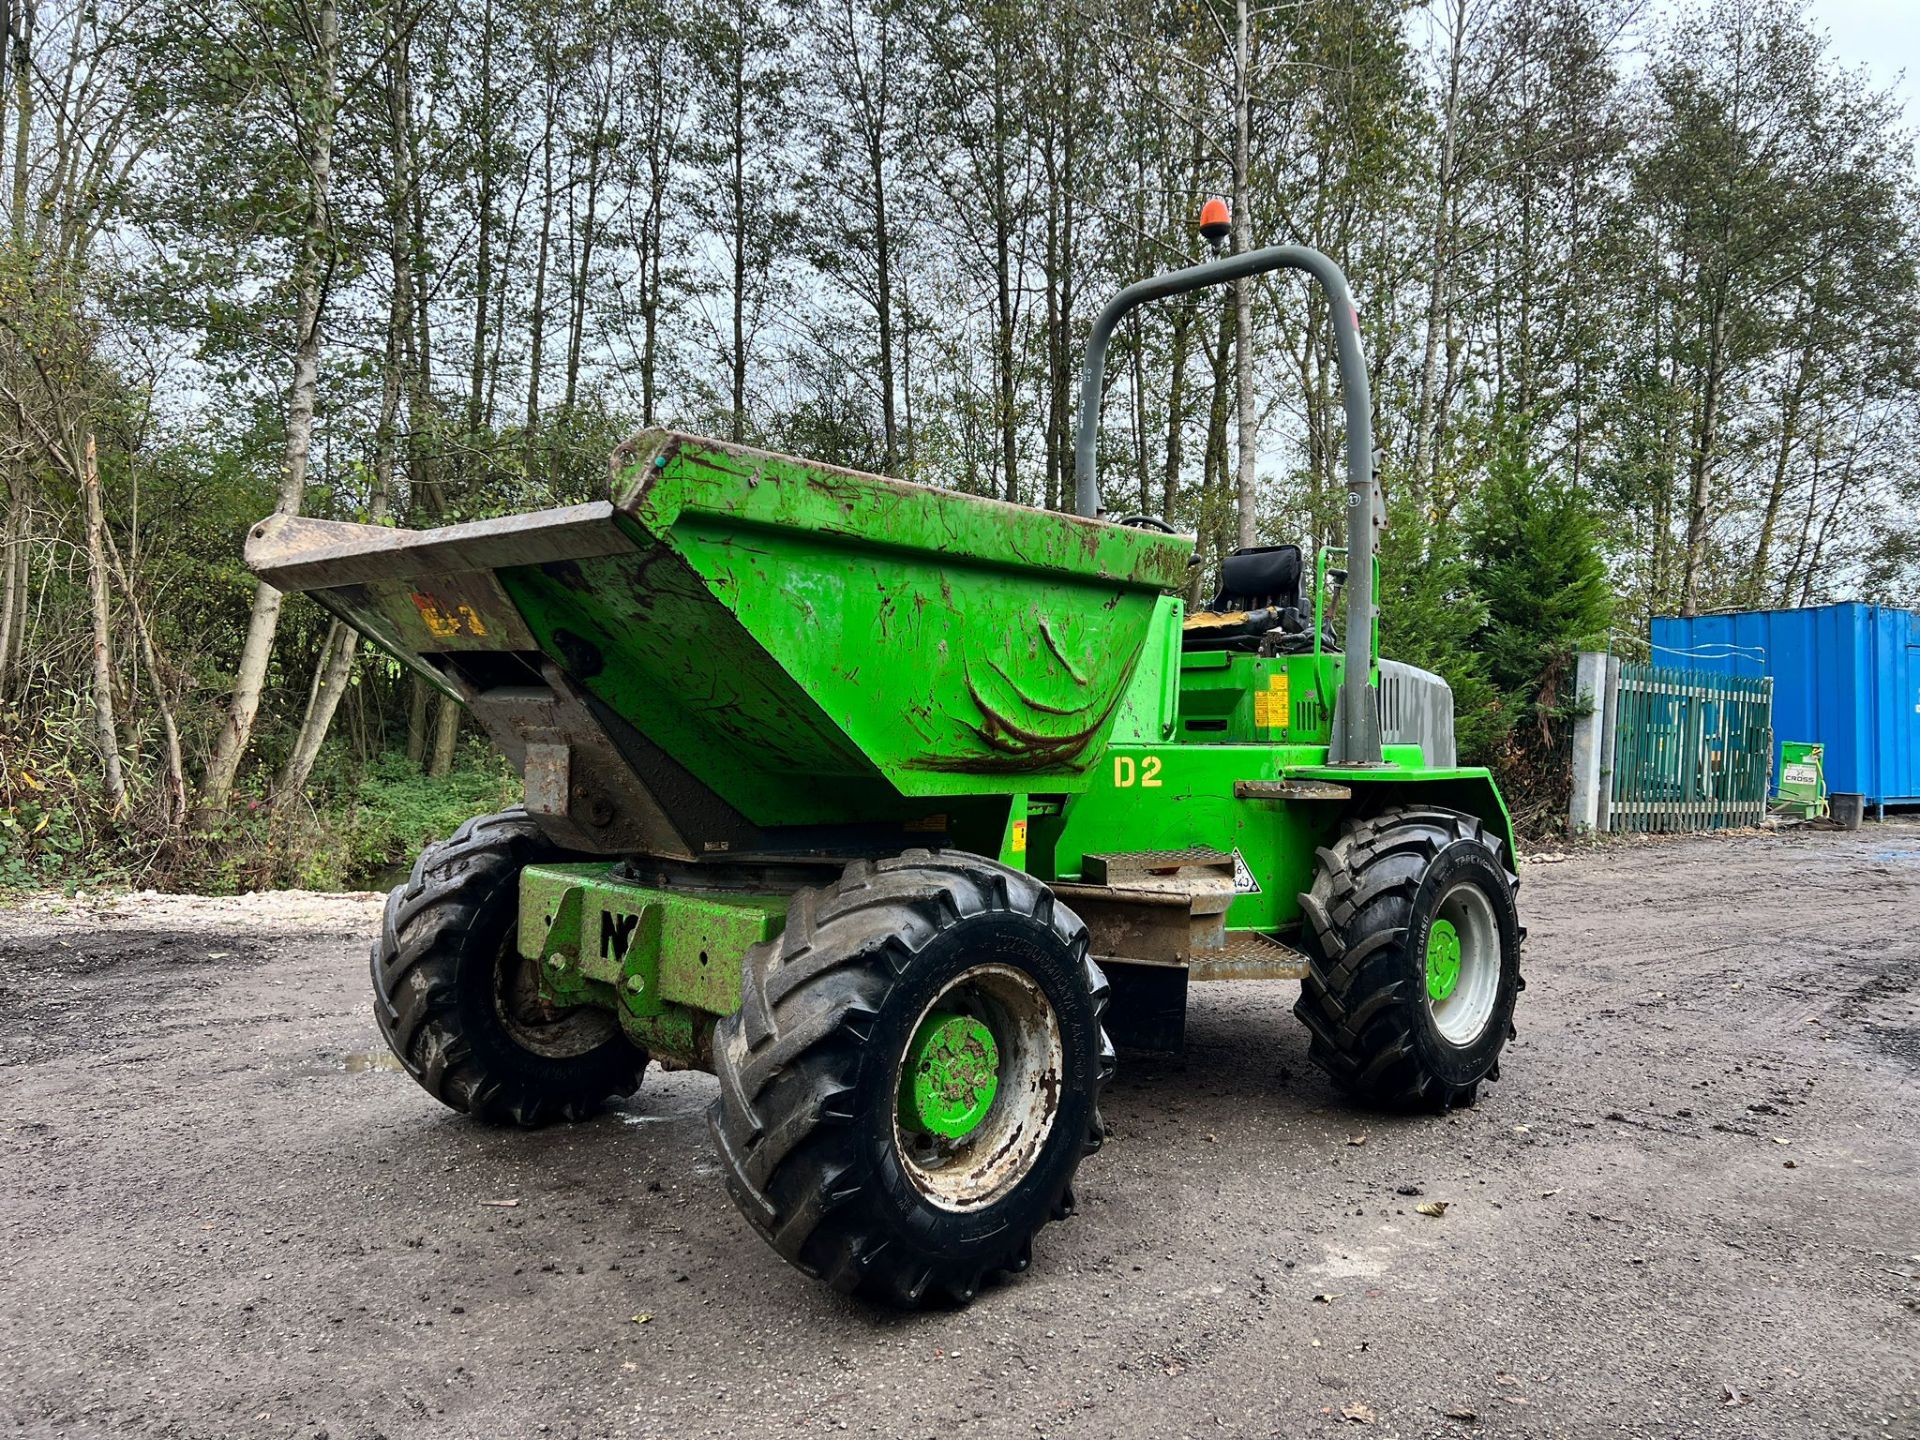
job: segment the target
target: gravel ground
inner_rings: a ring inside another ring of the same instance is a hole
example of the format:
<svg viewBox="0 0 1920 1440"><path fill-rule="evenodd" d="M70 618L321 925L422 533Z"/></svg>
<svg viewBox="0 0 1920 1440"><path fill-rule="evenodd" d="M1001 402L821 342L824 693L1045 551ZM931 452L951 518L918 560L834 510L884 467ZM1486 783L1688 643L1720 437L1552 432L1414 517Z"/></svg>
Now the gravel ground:
<svg viewBox="0 0 1920 1440"><path fill-rule="evenodd" d="M1080 1173L1081 1214L1042 1235L1032 1273L959 1314L900 1317L851 1306L781 1265L731 1209L708 1151L705 1075L655 1075L626 1107L585 1126L530 1134L485 1131L444 1112L387 1063L369 1013L364 955L378 906L371 896L136 897L0 912L0 1427L17 1434L348 1437L879 1436L1920 1436L1920 825L1625 845L1526 867L1521 907L1532 930L1518 1039L1477 1109L1445 1118L1395 1119L1351 1108L1308 1066L1290 984L1197 987L1185 1060L1125 1059L1106 1108L1116 1136ZM1448 1202L1441 1219L1414 1213L1420 1198Z"/></svg>

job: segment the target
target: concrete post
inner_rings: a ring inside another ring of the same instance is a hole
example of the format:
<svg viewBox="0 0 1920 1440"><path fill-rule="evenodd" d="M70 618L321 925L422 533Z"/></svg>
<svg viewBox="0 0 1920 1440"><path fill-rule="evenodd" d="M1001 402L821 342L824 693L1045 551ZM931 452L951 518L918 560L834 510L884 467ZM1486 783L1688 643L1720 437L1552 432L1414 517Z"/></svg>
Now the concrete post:
<svg viewBox="0 0 1920 1440"><path fill-rule="evenodd" d="M1620 657L1609 654L1606 658L1605 683L1601 704L1599 785L1598 790L1598 811L1595 826L1596 831L1604 833L1613 831L1612 818L1613 786L1616 751L1616 736L1621 665Z"/></svg>
<svg viewBox="0 0 1920 1440"><path fill-rule="evenodd" d="M1569 818L1571 833L1578 834L1593 832L1598 821L1602 758L1601 734L1604 722L1604 703L1606 695L1606 654L1598 652L1582 652L1577 656L1575 705L1583 712L1575 722L1572 750L1572 785Z"/></svg>

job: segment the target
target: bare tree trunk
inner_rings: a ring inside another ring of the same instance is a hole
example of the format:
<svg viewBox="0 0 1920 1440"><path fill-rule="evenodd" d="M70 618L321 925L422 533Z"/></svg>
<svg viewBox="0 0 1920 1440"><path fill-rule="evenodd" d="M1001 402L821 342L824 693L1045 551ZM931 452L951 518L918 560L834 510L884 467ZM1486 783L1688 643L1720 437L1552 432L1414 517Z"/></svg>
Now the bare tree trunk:
<svg viewBox="0 0 1920 1440"><path fill-rule="evenodd" d="M14 0L0 0L0 135L4 135L8 96L6 87L8 78L14 27Z"/></svg>
<svg viewBox="0 0 1920 1440"><path fill-rule="evenodd" d="M4 528L0 530L0 701L8 694L17 633L24 623L24 588L17 583L26 559L27 517L24 484L9 477L7 487L9 501Z"/></svg>
<svg viewBox="0 0 1920 1440"><path fill-rule="evenodd" d="M530 320L530 350L526 412L525 467L530 478L538 473L538 440L546 301L546 286L550 255L553 207L552 152L558 102L556 78L549 72L546 82L546 110L542 146L542 193L540 231L537 245L533 299Z"/></svg>
<svg viewBox="0 0 1920 1440"><path fill-rule="evenodd" d="M606 126L613 93L619 79L610 66L589 137L589 152L584 214L581 223L581 253L577 269L572 276L572 292L563 409L570 413L575 407L582 360L593 259L598 230L598 209L603 167L603 152L611 142Z"/></svg>
<svg viewBox="0 0 1920 1440"><path fill-rule="evenodd" d="M96 742L107 797L112 813L119 814L127 802L115 717L109 593L104 536L105 523L97 467L97 450L94 436L90 431L85 440L83 469L89 592L91 604L92 697Z"/></svg>
<svg viewBox="0 0 1920 1440"><path fill-rule="evenodd" d="M888 34L886 12L881 11L881 62L877 78L879 110L868 134L868 160L873 194L879 359L884 445L882 473L897 474L901 455L896 418L896 386L892 296L893 238L887 208L887 190L883 152L888 140L886 111L890 100L891 68L886 46Z"/></svg>
<svg viewBox="0 0 1920 1440"><path fill-rule="evenodd" d="M1216 562L1225 554L1224 498L1228 487L1228 397L1230 354L1235 325L1233 293L1230 289L1220 312L1217 341L1209 348L1213 382L1203 466L1197 552L1212 539ZM1188 600L1190 608L1197 608L1206 598L1204 587L1205 568L1197 565L1192 572Z"/></svg>
<svg viewBox="0 0 1920 1440"><path fill-rule="evenodd" d="M24 249L27 239L27 217L30 175L28 165L33 113L33 36L37 0L24 0L19 9L18 27L11 32L13 67L15 136L12 169L11 223L15 247Z"/></svg>
<svg viewBox="0 0 1920 1440"><path fill-rule="evenodd" d="M1237 502L1237 546L1245 548L1258 544L1258 522L1255 477L1257 417L1253 378L1251 299L1251 281L1245 278L1234 281L1235 340L1238 459L1236 484ZM1251 56L1249 0L1236 0L1233 209L1233 253L1243 253L1250 249L1250 166Z"/></svg>
<svg viewBox="0 0 1920 1440"><path fill-rule="evenodd" d="M143 658L152 679L156 705L162 724L166 754L164 822L170 826L184 823L188 813L183 751L173 707L168 697L165 673L147 621L128 572L120 556L111 532L103 527L102 534L107 561L130 612Z"/></svg>
<svg viewBox="0 0 1920 1440"><path fill-rule="evenodd" d="M674 172L673 137L666 115L666 52L659 52L654 77L657 83L648 104L647 203L641 226L644 243L641 292L642 338L641 370L643 426L653 427L656 414L659 329L664 274L663 251L665 214Z"/></svg>
<svg viewBox="0 0 1920 1440"><path fill-rule="evenodd" d="M1757 543L1747 581L1745 603L1759 605L1764 587L1780 513L1790 478L1791 464L1796 452L1800 415L1814 357L1813 341L1809 340L1802 350L1797 363L1795 380L1787 394L1782 416L1780 440Z"/></svg>
<svg viewBox="0 0 1920 1440"><path fill-rule="evenodd" d="M303 793L351 676L359 635L336 619L329 627L318 658L299 733L274 787L275 811L291 803ZM375 432L374 485L369 504L369 520L379 524L390 512L398 449L397 424L399 416L405 348L411 319L409 296L398 282L407 272L405 251L396 243L391 250L396 282L391 291L381 405ZM397 181L390 199L396 224L405 198Z"/></svg>
<svg viewBox="0 0 1920 1440"><path fill-rule="evenodd" d="M1440 410L1436 390L1442 341L1451 307L1452 228L1463 53L1465 49L1467 0L1454 0L1447 89L1442 114L1442 137L1429 258L1429 287L1411 479L1418 499L1426 500L1432 469L1437 465Z"/></svg>
<svg viewBox="0 0 1920 1440"><path fill-rule="evenodd" d="M730 439L737 444L744 442L746 429L746 388L747 366L745 321L749 216L746 212L745 166L746 162L746 14L744 5L736 5L735 45L731 74L732 164L729 178L732 208L732 345L730 387Z"/></svg>
<svg viewBox="0 0 1920 1440"><path fill-rule="evenodd" d="M313 433L320 350L320 329L331 257L331 186L338 75L339 31L337 0L321 0L317 19L318 103L314 112L308 181L308 207L298 272L298 322L283 471L275 513L298 513L304 493ZM281 593L263 582L257 588L226 717L200 788L196 806L205 822L218 818L225 810L259 708L281 606Z"/></svg>
<svg viewBox="0 0 1920 1440"><path fill-rule="evenodd" d="M416 767L424 766L427 754L428 736L428 711L434 692L423 678L412 676L409 697L407 755L409 762Z"/></svg>
<svg viewBox="0 0 1920 1440"><path fill-rule="evenodd" d="M1196 312L1193 306L1183 297L1175 302L1170 362L1171 372L1168 395L1167 430L1162 480L1161 516L1171 522L1176 509L1183 458L1182 439L1186 392L1189 338Z"/></svg>
<svg viewBox="0 0 1920 1440"><path fill-rule="evenodd" d="M300 730L275 786L274 807L277 811L303 792L349 680L359 637L356 632L336 619L330 624L317 661Z"/></svg>
<svg viewBox="0 0 1920 1440"><path fill-rule="evenodd" d="M1020 499L1014 360L1016 313L1012 252L1014 222L1007 164L1009 116L1012 106L1005 75L1007 59L996 45L993 61L992 213L995 230L996 314L996 379L1004 499L1017 504Z"/></svg>
<svg viewBox="0 0 1920 1440"><path fill-rule="evenodd" d="M1691 486L1685 547L1681 615L1688 618L1698 614L1700 574L1705 558L1714 465L1714 451L1718 443L1720 392L1723 380L1723 352L1726 304L1724 299L1716 300L1712 320L1697 439L1692 459Z"/></svg>
<svg viewBox="0 0 1920 1440"><path fill-rule="evenodd" d="M493 221L495 173L493 114L493 62L494 14L492 0L486 0L483 11L478 73L480 104L476 259L470 379L465 426L470 437L479 435L483 427L490 292L493 279Z"/></svg>
<svg viewBox="0 0 1920 1440"><path fill-rule="evenodd" d="M15 470L8 483L9 503L4 533L5 555L0 557L0 700L5 698L18 674L25 651L27 634L30 627L29 600L34 509L37 502L37 487L32 469L16 459Z"/></svg>
<svg viewBox="0 0 1920 1440"><path fill-rule="evenodd" d="M452 767L463 708L459 702L450 696L442 695L439 700L431 753L428 760L427 773L430 777L443 777L449 773Z"/></svg>

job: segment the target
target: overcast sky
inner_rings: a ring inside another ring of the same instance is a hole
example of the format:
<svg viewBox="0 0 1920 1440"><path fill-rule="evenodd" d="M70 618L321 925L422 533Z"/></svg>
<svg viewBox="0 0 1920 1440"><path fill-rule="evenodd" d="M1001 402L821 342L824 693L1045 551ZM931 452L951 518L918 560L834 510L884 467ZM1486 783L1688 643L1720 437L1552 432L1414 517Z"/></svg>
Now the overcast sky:
<svg viewBox="0 0 1920 1440"><path fill-rule="evenodd" d="M1894 88L1905 103L1908 129L1920 128L1920 0L1813 0L1812 15L1830 32L1834 56L1847 66L1865 65L1871 72L1876 89Z"/></svg>

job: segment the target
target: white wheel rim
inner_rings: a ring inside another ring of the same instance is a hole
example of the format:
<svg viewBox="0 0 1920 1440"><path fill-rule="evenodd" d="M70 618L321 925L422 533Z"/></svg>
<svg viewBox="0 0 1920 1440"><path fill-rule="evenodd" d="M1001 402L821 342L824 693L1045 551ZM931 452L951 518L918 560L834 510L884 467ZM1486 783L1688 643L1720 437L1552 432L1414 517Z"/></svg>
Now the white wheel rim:
<svg viewBox="0 0 1920 1440"><path fill-rule="evenodd" d="M991 1108L976 1127L959 1140L928 1134L904 1123L896 1105L893 1121L894 1142L907 1176L928 1201L944 1209L963 1212L985 1208L1010 1190L1035 1164L1056 1122L1064 1081L1064 1046L1059 1018L1044 991L1025 973L1003 964L971 967L946 985L923 1009L907 1033L911 1037L936 1010L974 1016L991 1030L998 1050L998 1080ZM897 1096L909 1057L904 1053L896 1067L889 1097Z"/></svg>
<svg viewBox="0 0 1920 1440"><path fill-rule="evenodd" d="M1462 881L1443 893L1433 920L1451 925L1459 941L1459 971L1457 980L1444 998L1435 999L1427 983L1423 956L1422 983L1428 1009L1436 1029L1450 1044L1465 1047L1482 1037L1493 1015L1500 988L1501 966L1500 929L1493 905L1483 890L1472 882Z"/></svg>

